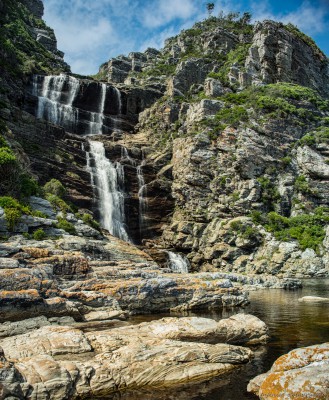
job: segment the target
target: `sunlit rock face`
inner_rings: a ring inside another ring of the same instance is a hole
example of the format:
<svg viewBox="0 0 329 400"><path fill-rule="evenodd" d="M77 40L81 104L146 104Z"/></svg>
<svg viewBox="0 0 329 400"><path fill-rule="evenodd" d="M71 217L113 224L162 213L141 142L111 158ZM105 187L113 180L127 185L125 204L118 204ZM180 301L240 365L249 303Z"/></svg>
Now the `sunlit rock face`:
<svg viewBox="0 0 329 400"><path fill-rule="evenodd" d="M260 399L266 399L270 396L289 400L297 397L304 398L320 399L329 397L328 380L328 373L329 343L324 343L317 345L296 349L278 358L273 365L270 371L251 380L248 386L248 391L252 392L258 395Z"/></svg>

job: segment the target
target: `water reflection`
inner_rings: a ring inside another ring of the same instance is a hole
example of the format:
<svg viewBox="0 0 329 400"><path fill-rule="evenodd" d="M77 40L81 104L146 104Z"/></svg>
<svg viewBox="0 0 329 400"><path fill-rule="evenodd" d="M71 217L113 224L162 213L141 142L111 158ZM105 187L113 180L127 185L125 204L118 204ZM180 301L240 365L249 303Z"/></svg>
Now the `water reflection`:
<svg viewBox="0 0 329 400"><path fill-rule="evenodd" d="M254 348L255 358L248 364L236 370L228 376L215 378L208 382L198 383L169 390L153 389L140 391L117 393L102 399L111 400L242 400L258 399L253 395L247 393L246 388L250 379L257 375L267 371L279 356L295 348L329 341L329 320L328 316L329 304L317 303L298 303L298 298L309 295L325 297L329 297L329 278L319 280L308 280L304 282L304 288L294 291L289 291L272 289L250 292L250 304L242 309L235 308L204 314L189 313L188 316L197 315L217 319L227 318L237 313L249 313L255 315L267 323L270 330L271 340L267 345ZM136 323L157 319L167 315L142 316L136 317L131 322Z"/></svg>

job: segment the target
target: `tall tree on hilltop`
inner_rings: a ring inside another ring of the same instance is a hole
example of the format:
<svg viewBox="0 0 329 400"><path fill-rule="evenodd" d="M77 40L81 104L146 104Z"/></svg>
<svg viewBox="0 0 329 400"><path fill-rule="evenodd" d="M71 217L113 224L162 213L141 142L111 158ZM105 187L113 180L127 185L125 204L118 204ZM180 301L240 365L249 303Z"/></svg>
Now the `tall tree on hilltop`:
<svg viewBox="0 0 329 400"><path fill-rule="evenodd" d="M210 17L214 9L215 5L214 3L207 3L207 9L209 16Z"/></svg>

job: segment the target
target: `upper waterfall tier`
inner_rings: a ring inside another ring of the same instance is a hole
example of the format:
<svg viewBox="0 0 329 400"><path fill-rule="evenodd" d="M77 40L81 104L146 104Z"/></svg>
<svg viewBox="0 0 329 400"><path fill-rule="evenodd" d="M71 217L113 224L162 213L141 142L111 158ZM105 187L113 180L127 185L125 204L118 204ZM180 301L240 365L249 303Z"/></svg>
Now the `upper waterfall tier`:
<svg viewBox="0 0 329 400"><path fill-rule="evenodd" d="M48 76L36 75L33 77L32 90L32 94L38 98L38 102L35 111L36 116L58 125L62 126L68 131L84 135L88 134L90 135L111 133L115 129L117 129L117 121L110 116L118 116L122 111L122 103L120 91L116 88L107 84L94 81L84 80L80 80L72 76L64 74L56 75Z"/></svg>

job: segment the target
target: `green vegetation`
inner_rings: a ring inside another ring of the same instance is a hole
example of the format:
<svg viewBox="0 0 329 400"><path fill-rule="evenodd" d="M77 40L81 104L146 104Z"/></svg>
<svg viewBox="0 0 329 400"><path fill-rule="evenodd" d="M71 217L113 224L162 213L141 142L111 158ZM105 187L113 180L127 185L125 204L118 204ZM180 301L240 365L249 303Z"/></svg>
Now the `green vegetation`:
<svg viewBox="0 0 329 400"><path fill-rule="evenodd" d="M10 148L2 147L0 149L0 166L16 163L16 157Z"/></svg>
<svg viewBox="0 0 329 400"><path fill-rule="evenodd" d="M297 124L321 120L318 110L324 110L329 107L329 101L324 99L312 89L289 83L277 83L258 87L252 86L240 92L234 93L229 93L219 98L225 103L225 107L219 111L213 119L205 119L202 124L213 128L209 135L214 139L226 126L237 128L240 122L247 122L253 117L266 121L270 119L274 119L289 118ZM329 141L329 127L322 126L311 133L303 137L298 144L312 144Z"/></svg>
<svg viewBox="0 0 329 400"><path fill-rule="evenodd" d="M167 63L163 60L156 63L152 68L145 69L138 75L144 78L151 77L155 77L163 75L168 76L173 75L175 71L176 67L176 65Z"/></svg>
<svg viewBox="0 0 329 400"><path fill-rule="evenodd" d="M243 122L248 121L248 114L245 108L241 106L231 106L233 107L224 108L219 111L212 122L214 122L216 127L221 130L225 129L225 127L229 126L237 128L240 122L245 121Z"/></svg>
<svg viewBox="0 0 329 400"><path fill-rule="evenodd" d="M304 145L311 146L311 147L321 143L328 144L329 142L329 127L323 126L321 126L303 136L297 143L297 145L303 146Z"/></svg>
<svg viewBox="0 0 329 400"><path fill-rule="evenodd" d="M15 154L2 134L0 134L0 177L1 175L0 184L0 195L9 195L23 199L29 196L38 194L40 190L38 184L33 177L30 176L19 163ZM6 133L6 127L0 125L0 130L2 133Z"/></svg>
<svg viewBox="0 0 329 400"><path fill-rule="evenodd" d="M279 200L280 199L280 195L277 188L274 184L269 178L265 177L261 177L256 179L259 183L262 189L261 196L262 201L267 208L269 210L273 210L275 201Z"/></svg>
<svg viewBox="0 0 329 400"><path fill-rule="evenodd" d="M314 40L313 39L302 32L294 25L290 23L286 24L288 25L283 25L285 29L286 29L304 42L308 45L314 50L316 55L322 59L326 59L326 56L316 44Z"/></svg>
<svg viewBox="0 0 329 400"><path fill-rule="evenodd" d="M0 197L0 206L4 209L6 221L7 223L7 229L12 232L19 221L23 213L24 214L31 214L31 210L26 206L22 204L17 200L12 197L8 196L2 196L4 197Z"/></svg>
<svg viewBox="0 0 329 400"><path fill-rule="evenodd" d="M243 66L249 50L251 44L246 43L240 44L235 48L229 51L225 56L221 55L221 60L216 60L222 63L219 72L209 72L208 76L215 79L218 79L226 85L231 87L231 85L228 79L228 75L229 71L233 64L237 64L238 65Z"/></svg>
<svg viewBox="0 0 329 400"><path fill-rule="evenodd" d="M29 196L38 195L42 192L36 180L32 177L25 173L22 173L20 177L20 194L22 198L31 197Z"/></svg>
<svg viewBox="0 0 329 400"><path fill-rule="evenodd" d="M55 179L51 179L50 181L45 184L43 188L45 193L51 194L61 198L66 195L66 190L62 183L59 180Z"/></svg>
<svg viewBox="0 0 329 400"><path fill-rule="evenodd" d="M83 214L77 214L78 219L79 218L86 224L97 230L100 230L100 224L96 221L93 218L90 214L85 213Z"/></svg>
<svg viewBox="0 0 329 400"><path fill-rule="evenodd" d="M262 112L273 118L284 118L290 116L296 116L302 118L314 119L313 112L306 108L304 108L305 102L309 103L318 109L323 110L329 107L329 101L324 99L313 90L305 87L289 83L281 83L283 82L257 87L251 87L239 93L231 93L226 95L222 98L225 102L242 105L253 108Z"/></svg>
<svg viewBox="0 0 329 400"><path fill-rule="evenodd" d="M289 218L281 216L275 212L271 212L266 215L263 215L258 212L253 212L251 215L254 223L261 224L279 240L284 241L288 241L293 239L297 240L301 249L304 250L308 248L318 251L319 247L322 243L325 236L325 231L324 226L329 223L329 208L319 207L315 209L313 214L304 214Z"/></svg>
<svg viewBox="0 0 329 400"><path fill-rule="evenodd" d="M22 203L16 199L10 196L4 196L0 198L0 207L4 208L6 221L7 223L7 227L9 231L13 231L16 225L19 221L22 215L31 215L35 217L44 218L48 218L45 214L39 211L32 211L30 206Z"/></svg>
<svg viewBox="0 0 329 400"><path fill-rule="evenodd" d="M281 160L280 160L284 168L285 167L286 167L290 165L292 160L293 159L289 156L284 156L286 157L281 158Z"/></svg>
<svg viewBox="0 0 329 400"><path fill-rule="evenodd" d="M46 193L45 197L51 204L55 210L59 210L63 212L64 214L69 211L72 211L71 208L64 200L57 196L49 193Z"/></svg>
<svg viewBox="0 0 329 400"><path fill-rule="evenodd" d="M76 231L74 225L68 221L64 218L58 218L58 222L56 225L57 228L60 229L61 229L73 235L77 232Z"/></svg>
<svg viewBox="0 0 329 400"><path fill-rule="evenodd" d="M195 29L201 28L204 31L212 30L219 27L226 30L236 34L242 34L247 35L252 34L253 29L253 25L249 24L252 16L250 13L246 12L241 15L239 12L230 12L224 15L224 12L220 12L218 17L212 16L204 21L196 23L194 26Z"/></svg>
<svg viewBox="0 0 329 400"><path fill-rule="evenodd" d="M56 211L58 210L62 211L64 215L68 212L72 212L72 207L62 198L64 197L66 193L66 189L60 181L56 179L51 179L50 181L46 183L43 187L43 191L45 195L45 197L51 204Z"/></svg>
<svg viewBox="0 0 329 400"><path fill-rule="evenodd" d="M317 194L317 190L310 187L308 181L307 181L305 176L301 175L296 178L294 185L295 190L305 195L311 195L316 196Z"/></svg>
<svg viewBox="0 0 329 400"><path fill-rule="evenodd" d="M234 221L230 223L230 228L240 236L241 238L249 240L257 239L259 234L258 229L255 227L247 224L241 221Z"/></svg>
<svg viewBox="0 0 329 400"><path fill-rule="evenodd" d="M33 236L33 239L37 240L41 240L45 239L47 235L46 234L42 228L38 229L34 232L32 236Z"/></svg>
<svg viewBox="0 0 329 400"><path fill-rule="evenodd" d="M50 36L53 36L53 31L45 25L43 21L33 16L23 4L16 0L4 3L2 12L0 16L0 46L3 56L1 59L0 66L6 69L9 74L14 77L22 77L23 75L38 72L61 72L53 66L59 64L58 58L50 52L41 44L34 39L31 27L40 28L48 31ZM60 69L68 70L68 66L63 62Z"/></svg>

